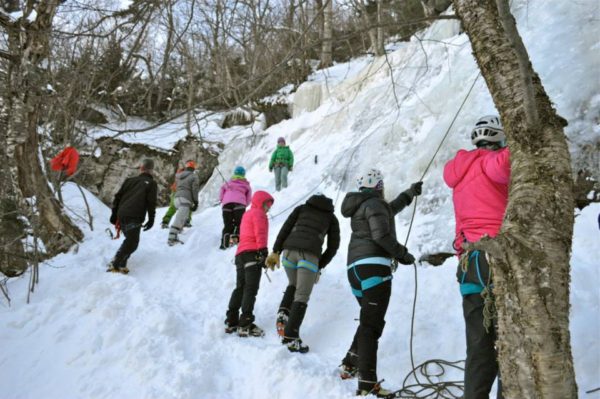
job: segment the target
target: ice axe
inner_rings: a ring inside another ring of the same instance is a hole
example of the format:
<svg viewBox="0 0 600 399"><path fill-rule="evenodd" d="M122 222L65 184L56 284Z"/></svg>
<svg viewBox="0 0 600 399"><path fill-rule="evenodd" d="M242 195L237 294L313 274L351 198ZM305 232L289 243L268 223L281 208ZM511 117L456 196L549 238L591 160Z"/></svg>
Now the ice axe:
<svg viewBox="0 0 600 399"><path fill-rule="evenodd" d="M433 266L439 266L443 264L447 259L455 255L454 253L444 252L440 252L436 253L426 254L422 255L419 259L420 264L424 262L426 262Z"/></svg>

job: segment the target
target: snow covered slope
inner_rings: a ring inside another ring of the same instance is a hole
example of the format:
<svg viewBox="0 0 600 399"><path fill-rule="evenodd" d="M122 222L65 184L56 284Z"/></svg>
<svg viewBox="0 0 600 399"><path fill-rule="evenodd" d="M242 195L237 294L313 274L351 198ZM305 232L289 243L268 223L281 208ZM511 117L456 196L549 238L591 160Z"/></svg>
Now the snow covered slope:
<svg viewBox="0 0 600 399"><path fill-rule="evenodd" d="M287 281L282 270L270 274L271 282L263 278L256 305L257 324L268 330L263 339L243 339L223 334L224 313L234 281L233 250L217 250L221 226L220 208L213 206L222 178L216 173L202 192L202 209L193 216L193 228L182 234L183 246L166 247L167 232L157 227L142 234L141 245L130 261L130 276L108 274L103 271L121 242L107 240L103 231L108 225L109 209L93 198L94 232L80 224L87 234L77 253L58 256L41 269L40 283L29 306L25 304L27 277L8 282L13 305L0 308L0 384L3 398L352 398L356 382L338 380L336 368L351 342L359 310L346 281L345 250L350 235L348 220L341 218L342 248L313 291L301 335L312 351L305 355L291 354L278 343L274 327L276 311ZM313 110L265 130L247 129L237 133L220 157L220 168L227 176L237 163L245 166L254 189L273 190L272 175L267 172L268 159L278 136L285 136L297 159L288 189L275 194L270 233L271 245L291 207L305 200L312 192L321 191L335 199L338 209L345 192L354 188L354 176L362 167L380 167L386 178L386 190L390 198L420 178L477 74L466 35L459 35L457 22L438 22L411 43L400 43L387 59L361 60L345 67L337 66L312 80L328 86L319 100L294 99ZM560 114L571 122L567 130L573 150L600 135L595 119L600 111L600 84L597 77L600 56L599 7L596 1L554 2L514 0L513 10L535 67ZM586 208L576 219L572 264L572 340L580 394L597 386L600 375L600 282L597 217L600 205ZM416 255L432 251L449 250L453 234L453 217L450 193L441 180L442 165L460 148L468 146L469 127L481 115L495 110L482 78L478 79L446 142L427 173L408 247ZM419 292L416 313L414 352L417 364L431 358L464 359L464 331L460 298L454 275L456 263L453 259L440 268L422 266L418 270ZM386 328L380 341L379 375L388 387L398 387L411 368L409 354L410 323L414 278L411 267L396 272ZM85 213L78 191L68 185L63 196L77 214ZM404 242L412 209L405 210L397 218L398 237ZM450 372L447 379L460 379L460 373ZM161 134L161 146L171 140Z"/></svg>

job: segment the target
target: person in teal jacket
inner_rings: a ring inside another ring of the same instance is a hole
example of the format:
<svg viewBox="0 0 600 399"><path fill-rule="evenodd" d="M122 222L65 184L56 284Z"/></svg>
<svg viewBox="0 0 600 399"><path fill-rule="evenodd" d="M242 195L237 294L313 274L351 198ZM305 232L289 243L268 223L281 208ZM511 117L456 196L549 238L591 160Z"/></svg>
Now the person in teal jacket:
<svg viewBox="0 0 600 399"><path fill-rule="evenodd" d="M277 191L287 187L287 178L288 172L292 172L294 160L293 154L283 137L279 137L277 141L277 147L273 153L269 165L269 172L274 171L275 176L276 190Z"/></svg>

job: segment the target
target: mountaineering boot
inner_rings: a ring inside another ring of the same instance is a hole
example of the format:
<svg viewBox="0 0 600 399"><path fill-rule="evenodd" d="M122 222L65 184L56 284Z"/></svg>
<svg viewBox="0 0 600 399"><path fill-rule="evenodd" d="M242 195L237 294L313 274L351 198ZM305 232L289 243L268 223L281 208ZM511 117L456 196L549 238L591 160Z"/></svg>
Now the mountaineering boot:
<svg viewBox="0 0 600 399"><path fill-rule="evenodd" d="M265 335L264 330L257 326L253 323L250 324L250 325L242 327L238 327L237 332L239 337L261 337Z"/></svg>
<svg viewBox="0 0 600 399"><path fill-rule="evenodd" d="M378 398L382 398L391 399L396 397L395 392L386 389L381 387L379 383L374 383L371 389L359 389L355 392L357 396L374 396Z"/></svg>
<svg viewBox="0 0 600 399"><path fill-rule="evenodd" d="M358 368L356 366L348 365L343 363L339 366L340 368L340 378L344 380L349 379L356 377L358 372Z"/></svg>
<svg viewBox="0 0 600 399"><path fill-rule="evenodd" d="M285 291L281 302L279 308L276 324L278 335L282 337L284 336L284 330L286 325L288 321L290 310L294 298L296 287L292 285L288 285Z"/></svg>
<svg viewBox="0 0 600 399"><path fill-rule="evenodd" d="M113 263L111 261L111 264L110 262L106 271L108 272L125 274L125 275L129 273L129 269L126 267L120 267L122 268L115 267Z"/></svg>
<svg viewBox="0 0 600 399"><path fill-rule="evenodd" d="M292 338L284 337L282 340L282 344L286 345L288 349L290 352L307 353L309 350L309 346L304 344L300 338Z"/></svg>
<svg viewBox="0 0 600 399"><path fill-rule="evenodd" d="M238 324L236 323L231 323L226 319L224 323L225 325L225 330L224 330L226 334L231 334L235 332L237 332L238 326Z"/></svg>
<svg viewBox="0 0 600 399"><path fill-rule="evenodd" d="M222 237L220 248L221 249L226 249L229 247L230 235L231 234L225 233Z"/></svg>
<svg viewBox="0 0 600 399"><path fill-rule="evenodd" d="M276 323L277 333L277 334L282 337L284 336L284 330L286 325L288 321L288 314L285 310L281 309L280 309L277 315Z"/></svg>
<svg viewBox="0 0 600 399"><path fill-rule="evenodd" d="M177 238L173 239L170 238L167 243L169 246L173 246L179 244L183 244L185 243Z"/></svg>
<svg viewBox="0 0 600 399"><path fill-rule="evenodd" d="M309 348L307 345L304 345L299 337L299 330L305 315L307 307L307 304L302 302L294 302L292 305L288 321L284 329L284 335L282 343L287 345L288 349L292 352L297 352L304 353L308 352Z"/></svg>
<svg viewBox="0 0 600 399"><path fill-rule="evenodd" d="M299 338L299 330L304 318L307 308L307 304L302 302L294 302L291 308L289 318L284 330L284 336L288 338Z"/></svg>

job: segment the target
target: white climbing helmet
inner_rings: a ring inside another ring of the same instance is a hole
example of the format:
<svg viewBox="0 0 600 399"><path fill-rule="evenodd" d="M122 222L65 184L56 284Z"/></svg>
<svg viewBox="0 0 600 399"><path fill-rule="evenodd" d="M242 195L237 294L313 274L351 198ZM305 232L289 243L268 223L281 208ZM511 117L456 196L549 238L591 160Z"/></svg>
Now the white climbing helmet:
<svg viewBox="0 0 600 399"><path fill-rule="evenodd" d="M480 118L475 125L475 127L472 131L471 136L471 140L473 145L477 146L479 142L485 141L489 143L503 143L506 139L502 125L498 116L489 115Z"/></svg>
<svg viewBox="0 0 600 399"><path fill-rule="evenodd" d="M374 169L368 169L365 173L361 174L357 179L357 185L359 189L362 188L383 189L383 176L380 170Z"/></svg>

